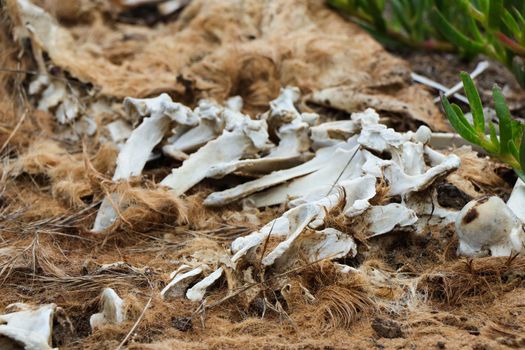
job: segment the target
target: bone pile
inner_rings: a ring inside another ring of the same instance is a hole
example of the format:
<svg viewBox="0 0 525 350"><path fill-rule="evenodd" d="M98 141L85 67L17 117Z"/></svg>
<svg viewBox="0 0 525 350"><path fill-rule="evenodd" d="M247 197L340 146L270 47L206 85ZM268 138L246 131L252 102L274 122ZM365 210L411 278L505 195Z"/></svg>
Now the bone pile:
<svg viewBox="0 0 525 350"><path fill-rule="evenodd" d="M195 302L202 299L208 287L228 271L234 271L238 265L249 266L259 259L264 267L282 271L294 265L300 257L306 257L309 262L355 256L358 248L352 236L326 224L326 218L336 212L361 225L368 238L384 234L396 229L421 228L428 224L448 224L454 220L457 212L440 207L431 186L436 179L459 167L460 159L454 155L445 155L428 147L431 131L422 125L416 132L399 133L379 123L379 115L372 109L353 114L349 120L320 123L318 114L298 112L294 104L299 98L299 89L289 87L282 89L280 96L270 103L270 109L255 120L241 113L242 105L240 98L232 98L222 106L210 100L202 100L194 110L173 101L165 94L149 99L128 98L123 102L127 112L143 120L127 139L118 157L114 180L126 179L140 174L155 147L164 139L163 154L184 162L161 181L160 185L169 187L175 194L182 195L205 178L219 178L232 173L247 177L248 181L226 190L212 193L205 199L204 205L213 207L240 201L259 208L286 203L289 209L283 214L247 236L236 238L228 253L191 259L176 270L161 295L184 295ZM116 220L115 198L105 200L98 213L93 230L101 233ZM387 200L381 205L371 205L381 183L388 184ZM263 257L258 258L256 252L271 241ZM417 195L426 190L424 199ZM201 280L186 290L197 279Z"/></svg>

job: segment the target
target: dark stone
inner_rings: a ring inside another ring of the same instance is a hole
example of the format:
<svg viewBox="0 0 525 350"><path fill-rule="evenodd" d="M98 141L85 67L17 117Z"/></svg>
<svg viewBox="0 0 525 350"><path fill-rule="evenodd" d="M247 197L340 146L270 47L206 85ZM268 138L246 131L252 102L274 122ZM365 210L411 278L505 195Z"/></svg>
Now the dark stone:
<svg viewBox="0 0 525 350"><path fill-rule="evenodd" d="M449 183L442 183L437 186L437 201L442 207L451 208L459 210L463 208L472 198L468 195L459 189L455 186Z"/></svg>
<svg viewBox="0 0 525 350"><path fill-rule="evenodd" d="M398 338L403 337L403 333L400 324L397 322L392 320L379 318L375 318L372 323L372 327L378 336L385 338Z"/></svg>
<svg viewBox="0 0 525 350"><path fill-rule="evenodd" d="M192 318L190 317L183 317L175 316L171 318L172 324L172 326L178 330L184 332L191 331L193 328Z"/></svg>

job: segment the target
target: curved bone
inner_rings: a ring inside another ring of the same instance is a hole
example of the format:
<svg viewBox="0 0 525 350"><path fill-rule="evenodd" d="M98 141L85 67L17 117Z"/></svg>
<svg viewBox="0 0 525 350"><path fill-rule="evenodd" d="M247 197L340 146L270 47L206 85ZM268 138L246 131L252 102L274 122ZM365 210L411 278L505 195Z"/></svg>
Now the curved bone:
<svg viewBox="0 0 525 350"><path fill-rule="evenodd" d="M297 99L298 95L298 89L289 87L281 90L279 97L270 103L271 108L265 115L266 119L271 126L277 128L276 133L280 140L278 146L272 149L269 154L262 158L241 160L224 163L214 166L209 169L208 177L213 177L220 178L227 174L235 172L245 175L258 175L265 174L299 165L312 158L312 154L308 152L311 142L309 135L310 126L318 121L318 115L306 113L300 114L295 108L293 104Z"/></svg>
<svg viewBox="0 0 525 350"><path fill-rule="evenodd" d="M342 147L335 149L332 156L328 159L323 167L312 173L268 190L262 193L255 194L250 197L257 207L269 206L286 202L287 200L309 195L308 194L313 192L321 194L317 199L327 194L342 181L354 178L362 174L361 166L364 161L358 145L347 151ZM349 140L349 143L353 142Z"/></svg>
<svg viewBox="0 0 525 350"><path fill-rule="evenodd" d="M351 236L333 228L327 228L319 231L315 230L306 230L299 235L292 236L281 243L262 260L264 266L273 266L281 270L293 265L296 260L301 256L305 257L307 262L313 263L325 259L335 259L347 256L354 257L357 253L357 246Z"/></svg>
<svg viewBox="0 0 525 350"><path fill-rule="evenodd" d="M326 122L310 128L311 133L312 147L315 151L320 148L332 146L345 141L354 134L359 131L360 126L353 120L342 120L340 121Z"/></svg>
<svg viewBox="0 0 525 350"><path fill-rule="evenodd" d="M185 132L179 132L175 131L173 136L169 139L170 144L163 147L163 151L164 153L177 159L179 152L192 152L208 142L220 136L224 128L224 123L222 115L223 108L215 103L214 101L206 100L200 100L198 106L195 110L195 113L199 119L199 125Z"/></svg>
<svg viewBox="0 0 525 350"><path fill-rule="evenodd" d="M384 234L393 230L397 226L402 227L415 224L418 219L414 211L404 206L397 203L391 203L384 206L376 206L369 209L365 215L365 221L369 223L368 229L370 233L367 237L372 237Z"/></svg>
<svg viewBox="0 0 525 350"><path fill-rule="evenodd" d="M422 190L426 188L437 178L459 167L460 163L460 158L457 156L452 154L445 157L444 162L429 169L425 173L414 175L410 175L404 172L400 165L392 161L387 161L387 162L383 169L384 175L388 182L389 186L389 194L394 196Z"/></svg>
<svg viewBox="0 0 525 350"><path fill-rule="evenodd" d="M53 319L56 308L56 304L51 304L43 305L35 309L25 304L15 304L11 306L20 309L18 311L2 315L0 315L0 348L5 349L19 349L21 344L25 350L51 350L51 339L53 328Z"/></svg>
<svg viewBox="0 0 525 350"><path fill-rule="evenodd" d="M113 289L109 288L105 288L102 293L101 297L101 301L102 309L100 313L93 314L90 318L90 325L92 330L93 330L107 324L119 324L125 321L124 302L117 294Z"/></svg>
<svg viewBox="0 0 525 350"><path fill-rule="evenodd" d="M456 220L456 233L459 239L458 254L462 255L475 257L491 255L492 256L508 256L514 253L525 253L525 234L524 223L520 221L508 206L497 196L484 197L469 202L459 213Z"/></svg>
<svg viewBox="0 0 525 350"><path fill-rule="evenodd" d="M222 276L223 272L223 268L219 266L219 268L209 275L197 283L191 288L187 290L186 295L187 298L192 301L201 301L205 294L208 287L209 287Z"/></svg>
<svg viewBox="0 0 525 350"><path fill-rule="evenodd" d="M184 292L188 285L198 277L203 271L204 266L199 266L192 269L187 265L183 265L169 277L173 278L163 289L160 293L161 297L165 298L169 291L169 295L176 297L184 295Z"/></svg>
<svg viewBox="0 0 525 350"><path fill-rule="evenodd" d="M319 149L314 158L296 167L288 169L277 171L258 179L251 181L242 184L227 190L219 192L215 192L209 195L204 202L204 205L211 206L217 206L226 204L247 196L251 194L295 178L312 173L320 169L327 164L327 161L333 156L333 152L338 148L349 149L355 146L355 142Z"/></svg>

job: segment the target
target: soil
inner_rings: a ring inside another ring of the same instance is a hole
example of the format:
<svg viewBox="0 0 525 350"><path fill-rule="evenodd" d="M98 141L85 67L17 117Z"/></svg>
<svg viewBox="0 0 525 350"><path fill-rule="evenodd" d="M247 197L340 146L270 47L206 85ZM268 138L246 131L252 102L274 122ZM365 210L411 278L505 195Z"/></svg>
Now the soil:
<svg viewBox="0 0 525 350"><path fill-rule="evenodd" d="M409 52L394 52L409 62L414 72L427 77L450 88L460 81L459 76L459 72L464 71L470 72L474 70L479 61L485 60L489 61L490 65L488 69L480 76L475 80L483 105L493 107L492 93L492 89L495 83L502 89L510 110L516 118L525 118L525 91L519 86L511 72L502 64L482 56L474 58L473 60L467 61L457 55L449 53L435 53L413 51ZM454 101L462 106L461 102Z"/></svg>
<svg viewBox="0 0 525 350"><path fill-rule="evenodd" d="M137 212L124 214L128 220L103 237L89 231L104 191L115 190L109 179L114 167L116 152L86 138L83 142L61 143L61 149L51 149L49 144L33 144L35 134L51 141L62 128L49 113L34 112L17 127L21 113L12 115L15 86L24 91L28 83L11 78L1 84L10 91L0 90L1 139L2 159L6 164L23 164L27 169L12 177L2 166L0 185L0 311L12 303L23 302L33 304L56 303L62 310L55 324L53 345L62 349L116 349L126 339L124 348L139 349L454 349L490 350L525 348L525 257L467 259L456 256L457 241L453 226L431 228L422 234L401 231L359 242L359 253L354 259L340 259L338 263L384 273L386 282L378 286L367 280L344 275L336 271L332 263L307 264L287 274L284 281L269 278L250 289L231 296L223 281L215 284L202 305L183 298L160 299L159 293L168 281L168 274L181 264L188 255L197 250L220 252L226 250L233 239L251 232L283 212L284 208L269 208L256 213L257 223L248 220L248 214L239 214L242 206L234 205L217 209L205 209L200 203L219 183L210 180L196 187L184 200L191 223L181 223L178 202L157 211L137 200ZM414 71L448 86L456 84L459 70L472 70L477 61L465 62L453 54L416 53L396 53L408 61ZM514 115L525 117L525 95L504 67L492 62L491 67L477 79L485 103L490 103L490 89L495 82L503 87ZM107 287L114 288L127 302L127 321L120 325L108 325L92 333L89 324L90 316L99 311L100 292ZM472 197L443 178L438 185L440 205L459 209ZM128 185L133 188L145 188L167 173L174 162L160 160L148 166L143 177ZM478 193L508 196L512 186L504 178L507 169L496 184L472 180ZM70 173L67 184L75 184L74 189L56 186L55 180L65 172ZM479 162L491 162L484 171L497 178L495 162L479 158ZM352 224L345 221L338 229L359 236ZM117 268L101 269L100 264L126 262ZM16 63L16 54L6 56L6 66ZM317 302L311 303L304 296L305 287ZM68 190L76 193L79 200L71 201ZM117 188L128 195L130 188ZM484 177L477 169L474 177Z"/></svg>

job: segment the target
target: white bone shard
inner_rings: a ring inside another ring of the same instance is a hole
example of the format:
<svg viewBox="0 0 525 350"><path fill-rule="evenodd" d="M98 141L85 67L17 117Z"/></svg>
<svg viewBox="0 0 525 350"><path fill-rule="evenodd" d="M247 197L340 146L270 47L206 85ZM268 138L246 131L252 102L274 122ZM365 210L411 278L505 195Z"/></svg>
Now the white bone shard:
<svg viewBox="0 0 525 350"><path fill-rule="evenodd" d="M28 305L19 303L8 306L8 309L12 307L18 309L18 311L2 315L0 315L0 349L12 349L43 350L51 350L51 339L53 328L53 319L56 308L56 304L51 304L43 305L37 308L33 308Z"/></svg>
<svg viewBox="0 0 525 350"><path fill-rule="evenodd" d="M292 118L296 118L299 114L297 110L294 105L299 99L300 95L300 90L296 87L291 87L289 86L285 88L281 88L279 96L274 100L270 101L270 117L284 117L288 116Z"/></svg>
<svg viewBox="0 0 525 350"><path fill-rule="evenodd" d="M267 266L272 264L303 231L307 227L314 229L322 225L327 212L328 212L340 203L342 194L338 192L325 197L318 201L304 204L291 209L286 212L280 217L266 224L262 229L244 237L237 238L232 244L231 248L233 253L232 262L235 263L243 256L247 254L251 249L263 243L268 236L278 238L286 238L263 259L262 263Z"/></svg>
<svg viewBox="0 0 525 350"><path fill-rule="evenodd" d="M307 230L290 240L287 240L282 243L281 250L272 256L268 255L266 263L275 266L280 269L293 265L297 258L303 256L311 263L320 261L326 259L335 259L347 256L354 257L357 253L357 246L351 236L333 228L326 228L320 231L314 230Z"/></svg>
<svg viewBox="0 0 525 350"><path fill-rule="evenodd" d="M315 151L320 148L332 146L345 141L360 130L355 120L342 120L338 121L326 122L319 125L313 126L310 129L311 133L312 147Z"/></svg>
<svg viewBox="0 0 525 350"><path fill-rule="evenodd" d="M117 145L121 145L131 136L132 130L130 126L126 122L121 119L119 119L110 123L105 126L109 133L111 140Z"/></svg>
<svg viewBox="0 0 525 350"><path fill-rule="evenodd" d="M496 196L484 197L469 202L459 213L456 220L456 233L459 239L458 254L472 257L491 256L509 256L514 253L525 254L525 231L524 224L500 198Z"/></svg>
<svg viewBox="0 0 525 350"><path fill-rule="evenodd" d="M525 224L525 184L522 180L518 178L516 182L510 197L507 202L507 205L520 220Z"/></svg>
<svg viewBox="0 0 525 350"><path fill-rule="evenodd" d="M223 108L211 100L201 100L194 112L199 120L199 125L188 130L174 130L174 135L168 139L170 143L163 147L163 152L173 158L178 159L181 152L185 153L192 152L204 145L208 142L220 136L224 128L225 123L222 116Z"/></svg>
<svg viewBox="0 0 525 350"><path fill-rule="evenodd" d="M187 298L192 301L201 301L205 294L208 287L209 287L222 276L223 272L223 268L219 266L219 268L194 285L194 286L187 290L186 295Z"/></svg>
<svg viewBox="0 0 525 350"><path fill-rule="evenodd" d="M455 222L457 215L459 211L452 209L442 207L437 200L437 190L433 188L431 195L427 193L422 193L412 192L403 197L403 203L406 207L414 211L419 219L416 224L416 233L422 233L425 228L429 225L435 225L444 226L449 224Z"/></svg>
<svg viewBox="0 0 525 350"><path fill-rule="evenodd" d="M90 326L92 331L104 325L109 324L120 324L125 321L124 300L120 298L116 292L111 288L105 288L102 293L101 298L101 305L102 309L100 313L93 314L90 318Z"/></svg>
<svg viewBox="0 0 525 350"><path fill-rule="evenodd" d="M384 206L375 206L369 209L365 214L365 221L369 223L368 229L371 233L366 237L372 237L384 234L390 232L396 227L401 227L413 225L417 222L418 218L414 211L398 203L391 203Z"/></svg>
<svg viewBox="0 0 525 350"><path fill-rule="evenodd" d="M255 180L247 182L227 190L219 192L215 192L209 195L204 202L204 205L211 206L218 206L226 204L245 197L251 194L301 176L307 175L320 169L327 164L327 161L333 156L333 152L338 148L346 149L350 149L355 146L355 142L319 149L316 153L315 157L309 161L295 167L288 169L276 171L270 174Z"/></svg>
<svg viewBox="0 0 525 350"><path fill-rule="evenodd" d="M243 104L244 106L243 100L241 96L235 96L228 98L225 102L225 107L231 110L238 112L242 112Z"/></svg>
<svg viewBox="0 0 525 350"><path fill-rule="evenodd" d="M383 169L384 175L388 182L389 186L389 194L394 196L422 190L428 187L437 178L459 167L460 163L460 158L457 156L452 154L447 156L446 156L444 161L438 165L432 167L422 174L410 175L403 171L400 165L392 161L387 161L387 165Z"/></svg>
<svg viewBox="0 0 525 350"><path fill-rule="evenodd" d="M210 167L251 155L255 155L266 146L268 139L268 135L265 121L257 121L251 120L246 117L239 123L237 128L232 131L225 130L219 138L209 142L192 155L183 163L181 167L172 170L172 173L162 180L160 184L170 187L178 195L182 194L205 178L210 176L208 174Z"/></svg>
<svg viewBox="0 0 525 350"><path fill-rule="evenodd" d="M164 287L160 293L161 297L164 298L168 295L172 296L177 297L183 296L187 286L199 276L203 273L203 266L199 266L191 269L188 265L183 265L176 271L170 276L172 280Z"/></svg>

